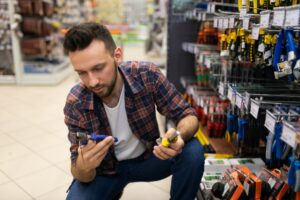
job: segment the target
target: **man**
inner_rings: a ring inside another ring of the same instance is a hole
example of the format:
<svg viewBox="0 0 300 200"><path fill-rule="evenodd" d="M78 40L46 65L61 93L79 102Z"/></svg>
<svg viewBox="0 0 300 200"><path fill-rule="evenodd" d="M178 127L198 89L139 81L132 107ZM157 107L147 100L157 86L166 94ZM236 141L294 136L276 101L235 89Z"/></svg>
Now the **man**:
<svg viewBox="0 0 300 200"><path fill-rule="evenodd" d="M171 199L192 200L195 196L203 173L204 159L202 146L192 137L198 128L198 121L193 110L182 98L175 88L161 73L154 64L146 62L122 62L122 50L116 46L107 28L97 23L84 23L73 27L65 35L64 48L69 56L74 69L79 75L81 82L72 88L68 96L64 110L66 123L69 130L68 137L71 143L71 172L74 178L67 199L89 200L98 199L118 199L127 183L143 181L154 181L162 179L172 174ZM176 129L170 129L166 132L165 137L172 135L175 131L179 132L178 139L168 147L156 144L156 139L160 137L155 114L155 104L159 112L176 122ZM97 143L91 140L85 145L80 145L76 132L94 133L108 135L105 139ZM115 142L112 136L116 137L119 141Z"/></svg>

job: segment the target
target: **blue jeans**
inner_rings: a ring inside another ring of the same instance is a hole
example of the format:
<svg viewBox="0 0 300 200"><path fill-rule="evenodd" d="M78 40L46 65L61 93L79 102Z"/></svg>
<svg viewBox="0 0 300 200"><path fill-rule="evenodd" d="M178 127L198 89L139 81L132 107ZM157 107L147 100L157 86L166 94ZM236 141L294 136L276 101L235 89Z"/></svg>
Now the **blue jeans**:
<svg viewBox="0 0 300 200"><path fill-rule="evenodd" d="M135 159L123 161L120 162L118 174L111 176L97 176L91 183L82 183L76 180L75 180L70 189L67 200L109 200L118 199L118 195L122 192L124 188L128 183L137 182L147 182L160 180L165 178L172 174L171 191L171 200L194 200L203 174L204 166L204 155L202 145L194 138L186 143L182 153L174 158L164 161L157 158L152 154L150 158L146 160Z"/></svg>

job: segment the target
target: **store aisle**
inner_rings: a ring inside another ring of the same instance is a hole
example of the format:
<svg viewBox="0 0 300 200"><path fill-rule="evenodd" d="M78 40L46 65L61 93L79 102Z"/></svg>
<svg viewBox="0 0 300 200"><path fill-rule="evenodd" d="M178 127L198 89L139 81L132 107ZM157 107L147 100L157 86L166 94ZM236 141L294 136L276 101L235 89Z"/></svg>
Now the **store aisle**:
<svg viewBox="0 0 300 200"><path fill-rule="evenodd" d="M47 200L65 199L67 189L72 179L69 170L69 143L67 139L67 129L63 121L63 107L65 102L65 98L69 90L74 84L76 79L75 76L70 76L67 80L56 86L0 86L0 155L0 194L1 200L24 200L28 199ZM130 184L125 190L122 200L146 199L159 199L163 200L169 198L170 178L161 181L149 183L138 183ZM133 58L140 59L146 58L146 56L142 57L142 51L141 46L133 46L124 47L128 52L124 58L128 60Z"/></svg>

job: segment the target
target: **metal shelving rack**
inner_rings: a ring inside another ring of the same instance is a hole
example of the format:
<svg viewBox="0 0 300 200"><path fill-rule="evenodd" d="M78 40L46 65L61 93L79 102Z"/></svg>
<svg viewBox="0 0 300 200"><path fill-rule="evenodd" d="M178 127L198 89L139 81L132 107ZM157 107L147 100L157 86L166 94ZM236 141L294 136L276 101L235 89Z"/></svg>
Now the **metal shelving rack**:
<svg viewBox="0 0 300 200"><path fill-rule="evenodd" d="M30 85L52 85L57 84L63 80L71 74L71 69L69 60L66 57L65 61L55 67L55 71L51 73L25 73L24 68L24 64L20 47L20 39L17 35L16 31L13 30L11 25L11 29L12 45L12 50L14 67L13 67L15 75L4 75L0 76L0 84L7 84ZM7 0L10 19L10 25L14 24L15 22L14 16L15 12L15 8L14 4L18 2L15 0Z"/></svg>

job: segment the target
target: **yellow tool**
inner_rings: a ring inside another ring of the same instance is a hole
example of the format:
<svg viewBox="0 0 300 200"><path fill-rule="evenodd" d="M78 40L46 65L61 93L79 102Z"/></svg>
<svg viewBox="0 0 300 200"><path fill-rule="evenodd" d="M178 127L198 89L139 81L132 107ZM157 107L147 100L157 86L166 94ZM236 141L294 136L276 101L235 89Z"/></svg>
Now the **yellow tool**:
<svg viewBox="0 0 300 200"><path fill-rule="evenodd" d="M180 134L180 132L178 131L176 131L168 137L161 138L161 137L156 140L157 144L162 144L162 146L167 147L169 147L171 143L175 143L178 139L178 137Z"/></svg>

